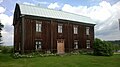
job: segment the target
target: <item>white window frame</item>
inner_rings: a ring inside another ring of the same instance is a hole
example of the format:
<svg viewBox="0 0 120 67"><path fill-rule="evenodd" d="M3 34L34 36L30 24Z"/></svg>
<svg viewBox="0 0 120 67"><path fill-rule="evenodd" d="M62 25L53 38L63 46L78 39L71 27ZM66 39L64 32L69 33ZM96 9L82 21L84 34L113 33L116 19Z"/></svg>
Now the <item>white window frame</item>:
<svg viewBox="0 0 120 67"><path fill-rule="evenodd" d="M86 48L90 48L90 40L86 40Z"/></svg>
<svg viewBox="0 0 120 67"><path fill-rule="evenodd" d="M41 41L37 41L36 40L35 45L36 50L42 49L42 45Z"/></svg>
<svg viewBox="0 0 120 67"><path fill-rule="evenodd" d="M86 27L86 35L90 35L90 27Z"/></svg>
<svg viewBox="0 0 120 67"><path fill-rule="evenodd" d="M62 30L63 26L62 24L58 24L58 33L62 33L63 32L63 28Z"/></svg>
<svg viewBox="0 0 120 67"><path fill-rule="evenodd" d="M78 49L78 40L74 40L74 49Z"/></svg>
<svg viewBox="0 0 120 67"><path fill-rule="evenodd" d="M78 26L74 25L73 30L74 28L74 34L78 34Z"/></svg>
<svg viewBox="0 0 120 67"><path fill-rule="evenodd" d="M40 21L36 21L36 32L42 32L42 22Z"/></svg>

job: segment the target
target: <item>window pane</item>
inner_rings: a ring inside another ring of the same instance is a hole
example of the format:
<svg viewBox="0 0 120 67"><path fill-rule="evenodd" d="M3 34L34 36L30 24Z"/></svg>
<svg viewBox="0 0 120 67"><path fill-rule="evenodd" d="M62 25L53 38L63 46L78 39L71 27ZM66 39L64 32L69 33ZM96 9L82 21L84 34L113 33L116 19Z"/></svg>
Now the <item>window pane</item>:
<svg viewBox="0 0 120 67"><path fill-rule="evenodd" d="M41 41L37 41L36 40L35 45L36 50L38 50L42 48L42 46Z"/></svg>
<svg viewBox="0 0 120 67"><path fill-rule="evenodd" d="M78 41L74 41L74 49L78 49Z"/></svg>
<svg viewBox="0 0 120 67"><path fill-rule="evenodd" d="M38 43L41 45L41 42Z"/></svg>
<svg viewBox="0 0 120 67"><path fill-rule="evenodd" d="M74 34L78 34L78 26L74 26Z"/></svg>
<svg viewBox="0 0 120 67"><path fill-rule="evenodd" d="M86 27L86 35L89 35L89 27Z"/></svg>
<svg viewBox="0 0 120 67"><path fill-rule="evenodd" d="M36 32L41 32L42 24L42 22L38 21L36 21Z"/></svg>
<svg viewBox="0 0 120 67"><path fill-rule="evenodd" d="M75 48L78 49L78 45L77 43Z"/></svg>
<svg viewBox="0 0 120 67"><path fill-rule="evenodd" d="M39 25L39 32L41 32L41 22Z"/></svg>
<svg viewBox="0 0 120 67"><path fill-rule="evenodd" d="M38 48L41 49L41 45L40 44Z"/></svg>
<svg viewBox="0 0 120 67"><path fill-rule="evenodd" d="M90 44L87 44L87 48L90 48Z"/></svg>
<svg viewBox="0 0 120 67"><path fill-rule="evenodd" d="M35 45L36 49L37 51L37 45Z"/></svg>
<svg viewBox="0 0 120 67"><path fill-rule="evenodd" d="M62 33L62 24L60 27L60 33Z"/></svg>
<svg viewBox="0 0 120 67"><path fill-rule="evenodd" d="M90 48L90 40L86 40L86 45L87 47L85 48Z"/></svg>
<svg viewBox="0 0 120 67"><path fill-rule="evenodd" d="M36 46L38 44L37 40L36 42Z"/></svg>
<svg viewBox="0 0 120 67"><path fill-rule="evenodd" d="M78 41L74 41L74 44L78 44Z"/></svg>
<svg viewBox="0 0 120 67"><path fill-rule="evenodd" d="M38 32L38 24L36 22L36 32Z"/></svg>
<svg viewBox="0 0 120 67"><path fill-rule="evenodd" d="M62 33L62 25L58 25L58 33Z"/></svg>

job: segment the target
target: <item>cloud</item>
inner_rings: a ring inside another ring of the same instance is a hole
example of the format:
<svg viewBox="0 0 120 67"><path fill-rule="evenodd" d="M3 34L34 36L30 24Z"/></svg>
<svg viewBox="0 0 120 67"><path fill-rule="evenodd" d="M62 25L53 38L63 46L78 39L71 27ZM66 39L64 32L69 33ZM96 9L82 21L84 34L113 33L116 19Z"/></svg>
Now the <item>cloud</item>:
<svg viewBox="0 0 120 67"><path fill-rule="evenodd" d="M120 31L117 29L119 29L118 26L118 20L120 17L120 7L119 9L120 5L120 1L112 5L108 2L104 1L100 2L98 6L93 6L89 7L85 6L72 6L68 4L64 4L64 6L62 8L63 11L69 12L81 15L87 16L94 20L95 21L97 25L95 27L95 31L96 37L100 38L104 40L111 40L120 39Z"/></svg>
<svg viewBox="0 0 120 67"><path fill-rule="evenodd" d="M2 40L3 44L4 45L8 46L13 45L13 33L14 35L13 31L13 27L11 27L12 29L11 28L12 32L8 32L3 29L2 33L1 31L2 35L2 38L3 42Z"/></svg>
<svg viewBox="0 0 120 67"><path fill-rule="evenodd" d="M0 0L0 3L4 2L2 1L4 0Z"/></svg>
<svg viewBox="0 0 120 67"><path fill-rule="evenodd" d="M56 3L52 3L47 7L53 9L61 7L57 4L59 3L54 2Z"/></svg>
<svg viewBox="0 0 120 67"><path fill-rule="evenodd" d="M5 12L7 10L5 8L1 7L0 8L0 14Z"/></svg>
<svg viewBox="0 0 120 67"><path fill-rule="evenodd" d="M10 16L10 18L8 15L4 14L0 14L0 19L2 24L7 25L5 24L12 25L13 17L14 16Z"/></svg>
<svg viewBox="0 0 120 67"><path fill-rule="evenodd" d="M120 40L120 31L118 30L113 33L113 32L109 33L109 35L98 35L97 37L102 39L105 40Z"/></svg>
<svg viewBox="0 0 120 67"><path fill-rule="evenodd" d="M93 6L88 8L87 6L79 6L75 7L77 6L72 6L68 4L65 4L62 9L64 11L65 11L78 14L81 15L87 16L92 18L93 19L97 21L104 21L110 17L111 15L111 13L107 10L109 10L111 6L108 2L104 1L103 1L99 3L99 6Z"/></svg>
<svg viewBox="0 0 120 67"><path fill-rule="evenodd" d="M50 3L47 2L37 2L40 4L44 4L45 5Z"/></svg>
<svg viewBox="0 0 120 67"><path fill-rule="evenodd" d="M43 4L44 5L49 4L49 3L45 1L33 0L34 3Z"/></svg>
<svg viewBox="0 0 120 67"><path fill-rule="evenodd" d="M35 5L35 4L27 2L23 2L23 4L30 5L36 6Z"/></svg>
<svg viewBox="0 0 120 67"><path fill-rule="evenodd" d="M2 39L4 44L2 45L8 45L6 46L13 45L13 25L12 27L13 19L13 15L11 16L9 16L3 13L0 13L0 19L1 23L5 26L4 27L1 33L2 33ZM3 10L3 12L4 12L4 11Z"/></svg>

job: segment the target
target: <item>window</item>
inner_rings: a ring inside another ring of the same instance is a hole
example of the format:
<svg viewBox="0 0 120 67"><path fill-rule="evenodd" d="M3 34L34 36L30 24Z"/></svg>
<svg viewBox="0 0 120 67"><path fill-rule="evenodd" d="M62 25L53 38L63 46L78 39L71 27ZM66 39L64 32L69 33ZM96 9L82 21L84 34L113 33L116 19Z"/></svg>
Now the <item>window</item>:
<svg viewBox="0 0 120 67"><path fill-rule="evenodd" d="M90 34L89 31L90 28L88 27L86 27L86 35L89 35Z"/></svg>
<svg viewBox="0 0 120 67"><path fill-rule="evenodd" d="M78 34L78 26L74 26L74 34Z"/></svg>
<svg viewBox="0 0 120 67"><path fill-rule="evenodd" d="M40 50L42 48L41 44L42 46L41 41L36 41L35 45L36 47L35 46L36 50Z"/></svg>
<svg viewBox="0 0 120 67"><path fill-rule="evenodd" d="M86 40L86 45L87 47L85 48L90 48L90 40Z"/></svg>
<svg viewBox="0 0 120 67"><path fill-rule="evenodd" d="M62 24L58 24L58 33L62 33Z"/></svg>
<svg viewBox="0 0 120 67"><path fill-rule="evenodd" d="M78 49L78 41L76 40L74 40L74 49Z"/></svg>
<svg viewBox="0 0 120 67"><path fill-rule="evenodd" d="M42 22L38 21L36 21L36 32L41 32L42 24Z"/></svg>

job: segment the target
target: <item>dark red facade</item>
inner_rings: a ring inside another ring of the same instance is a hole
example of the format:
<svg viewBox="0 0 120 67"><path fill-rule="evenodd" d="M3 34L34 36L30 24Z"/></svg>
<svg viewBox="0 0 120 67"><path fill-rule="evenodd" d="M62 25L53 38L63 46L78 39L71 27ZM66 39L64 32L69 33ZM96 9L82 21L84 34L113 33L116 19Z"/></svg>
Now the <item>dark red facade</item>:
<svg viewBox="0 0 120 67"><path fill-rule="evenodd" d="M79 42L76 44L78 44L77 49L87 49L87 40L91 41L90 42L90 46L89 48L90 50L93 46L94 34L94 25L96 24L92 24L81 22L77 22L66 20L51 18L35 16L27 15L22 15L20 12L20 11L19 7L16 6L14 14L14 20L13 24L14 28L14 48L15 52L29 52L36 51L36 41L40 41L41 43L41 51L46 52L44 51L49 51L57 53L57 45L59 40L65 41L64 42L64 47L63 47L65 52L70 52L76 49L73 48L75 47L74 43L75 41ZM41 32L36 32L36 21L42 22L41 23ZM59 24L62 25L62 33L58 33L58 26ZM77 34L74 34L74 26L77 26L78 30ZM89 27L89 35L86 35L86 28Z"/></svg>

